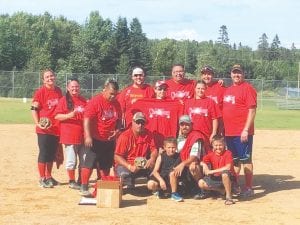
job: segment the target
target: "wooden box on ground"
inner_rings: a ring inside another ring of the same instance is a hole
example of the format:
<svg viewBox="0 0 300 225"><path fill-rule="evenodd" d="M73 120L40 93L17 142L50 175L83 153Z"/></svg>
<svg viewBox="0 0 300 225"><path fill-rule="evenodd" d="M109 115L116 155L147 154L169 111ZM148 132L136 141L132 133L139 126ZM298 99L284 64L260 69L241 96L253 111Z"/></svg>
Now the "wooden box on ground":
<svg viewBox="0 0 300 225"><path fill-rule="evenodd" d="M97 207L106 208L119 208L121 204L122 200L122 184L121 180L98 180L97 183Z"/></svg>

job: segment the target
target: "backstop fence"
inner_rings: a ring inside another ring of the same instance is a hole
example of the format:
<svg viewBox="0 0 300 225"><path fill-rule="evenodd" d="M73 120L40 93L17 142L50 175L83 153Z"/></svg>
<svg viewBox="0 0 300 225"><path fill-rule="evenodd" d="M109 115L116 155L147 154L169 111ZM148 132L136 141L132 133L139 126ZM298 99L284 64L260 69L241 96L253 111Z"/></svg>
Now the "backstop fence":
<svg viewBox="0 0 300 225"><path fill-rule="evenodd" d="M279 107L290 109L300 109L300 96L299 81L272 80L256 79L246 79L256 88L258 95L258 103L260 108L263 108L263 104L266 100L275 101ZM0 97L21 98L31 98L35 90L43 84L39 72L30 72L8 71L0 71ZM61 87L64 92L67 83L70 78L76 78L80 81L81 89L81 94L87 98L90 98L103 89L104 82L109 78L116 79L119 83L121 88L123 88L131 83L131 77L126 74L103 74L65 73L57 73L57 85ZM164 76L158 75L156 76L150 75L146 77L146 82L153 84L155 81L160 80L169 79L169 76ZM226 86L231 84L231 78L220 78L224 80ZM191 74L187 76L191 79L199 79Z"/></svg>

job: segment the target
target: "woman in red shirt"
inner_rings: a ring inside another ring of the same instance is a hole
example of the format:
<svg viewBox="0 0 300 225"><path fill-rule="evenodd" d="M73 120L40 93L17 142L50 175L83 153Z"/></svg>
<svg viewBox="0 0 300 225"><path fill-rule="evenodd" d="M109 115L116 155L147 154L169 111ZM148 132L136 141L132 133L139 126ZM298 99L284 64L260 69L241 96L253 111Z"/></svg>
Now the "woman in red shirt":
<svg viewBox="0 0 300 225"><path fill-rule="evenodd" d="M53 179L51 174L52 172L53 163L58 146L59 136L59 123L54 118L55 114L54 113L60 98L62 97L62 92L60 88L55 85L56 77L55 73L51 69L47 69L42 72L42 77L44 85L35 91L33 98L31 107L32 117L34 122L36 126L36 131L38 139L39 152L38 159L38 167L40 178L39 182L41 187L47 188L51 188L58 183ZM41 118L47 117L51 122L51 126L43 126L39 123Z"/></svg>
<svg viewBox="0 0 300 225"><path fill-rule="evenodd" d="M60 143L65 144L66 160L66 168L68 173L69 181L69 188L80 190L80 168L82 164L84 158L85 152L83 141L83 116L84 110L86 103L86 99L80 95L80 87L78 79L72 79L68 82L66 95L62 98L60 100L56 109L56 114L55 119L60 120ZM77 155L79 159L79 173L78 180L79 182L75 183L75 171L77 163Z"/></svg>

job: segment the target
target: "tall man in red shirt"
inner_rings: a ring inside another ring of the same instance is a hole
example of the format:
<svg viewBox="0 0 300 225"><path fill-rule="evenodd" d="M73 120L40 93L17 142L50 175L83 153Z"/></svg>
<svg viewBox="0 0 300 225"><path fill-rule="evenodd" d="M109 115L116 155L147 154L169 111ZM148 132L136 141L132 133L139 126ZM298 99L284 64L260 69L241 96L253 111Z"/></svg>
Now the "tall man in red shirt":
<svg viewBox="0 0 300 225"><path fill-rule="evenodd" d="M134 184L135 178L142 176L148 178L154 167L158 152L154 142L152 132L145 128L146 118L142 112L138 112L134 114L131 127L122 133L119 137L117 141L115 153L114 157L116 165L115 167L117 175L123 178L125 184L129 188L133 188ZM141 169L134 165L134 160L138 157L143 157L147 159L147 162L145 166L145 169Z"/></svg>
<svg viewBox="0 0 300 225"><path fill-rule="evenodd" d="M123 123L124 127L128 128L129 127L132 120L132 104L133 104L139 99L147 98L151 98L154 96L154 92L152 87L148 84L145 83L145 73L143 69L139 67L137 67L132 70L131 79L132 77L133 84L127 87L121 91L117 98L121 106L123 115Z"/></svg>
<svg viewBox="0 0 300 225"><path fill-rule="evenodd" d="M118 83L114 80L109 79L104 85L104 89L102 93L92 98L88 103L85 109L84 118L84 140L86 147L90 148L87 152L81 171L81 194L84 196L89 196L90 194L88 190L88 183L92 170L95 166L99 169L102 176L107 176L113 164L113 160L115 144L115 137L119 134L121 126L121 110L120 105L116 99L115 99L119 88Z"/></svg>
<svg viewBox="0 0 300 225"><path fill-rule="evenodd" d="M189 79L185 78L185 72L184 65L182 64L174 64L172 67L172 78L166 81L167 86L168 84L167 96L168 98L175 99L183 100L192 98L194 95L194 81Z"/></svg>
<svg viewBox="0 0 300 225"><path fill-rule="evenodd" d="M223 109L223 118L224 122L227 147L231 150L235 161L235 170L238 176L242 164L243 166L245 177L245 189L242 195L246 197L250 197L253 196L254 192L252 188L253 173L252 152L254 129L254 121L256 113L257 101L257 94L253 86L246 82L244 72L240 65L234 65L231 70L231 76L233 83L233 85L227 88L224 94Z"/></svg>

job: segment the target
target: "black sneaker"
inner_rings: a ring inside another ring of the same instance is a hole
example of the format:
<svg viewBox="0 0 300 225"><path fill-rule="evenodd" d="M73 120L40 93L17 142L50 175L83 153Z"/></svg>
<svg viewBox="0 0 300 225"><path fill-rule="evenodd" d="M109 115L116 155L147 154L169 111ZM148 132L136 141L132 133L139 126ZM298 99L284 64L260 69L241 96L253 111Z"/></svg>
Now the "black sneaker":
<svg viewBox="0 0 300 225"><path fill-rule="evenodd" d="M45 183L48 187L53 188L54 186L53 182L51 178L49 178L45 180Z"/></svg>
<svg viewBox="0 0 300 225"><path fill-rule="evenodd" d="M91 193L89 192L88 185L86 185L82 184L80 188L80 195L86 197L91 197Z"/></svg>
<svg viewBox="0 0 300 225"><path fill-rule="evenodd" d="M51 179L47 179L44 178L40 179L39 183L40 185L40 187L47 188L53 188L53 185L51 181L49 180Z"/></svg>
<svg viewBox="0 0 300 225"><path fill-rule="evenodd" d="M69 188L77 190L80 190L81 186L79 185L74 181L70 181L69 184Z"/></svg>
<svg viewBox="0 0 300 225"><path fill-rule="evenodd" d="M48 179L51 179L53 186L61 185L60 184L60 183L52 177Z"/></svg>

